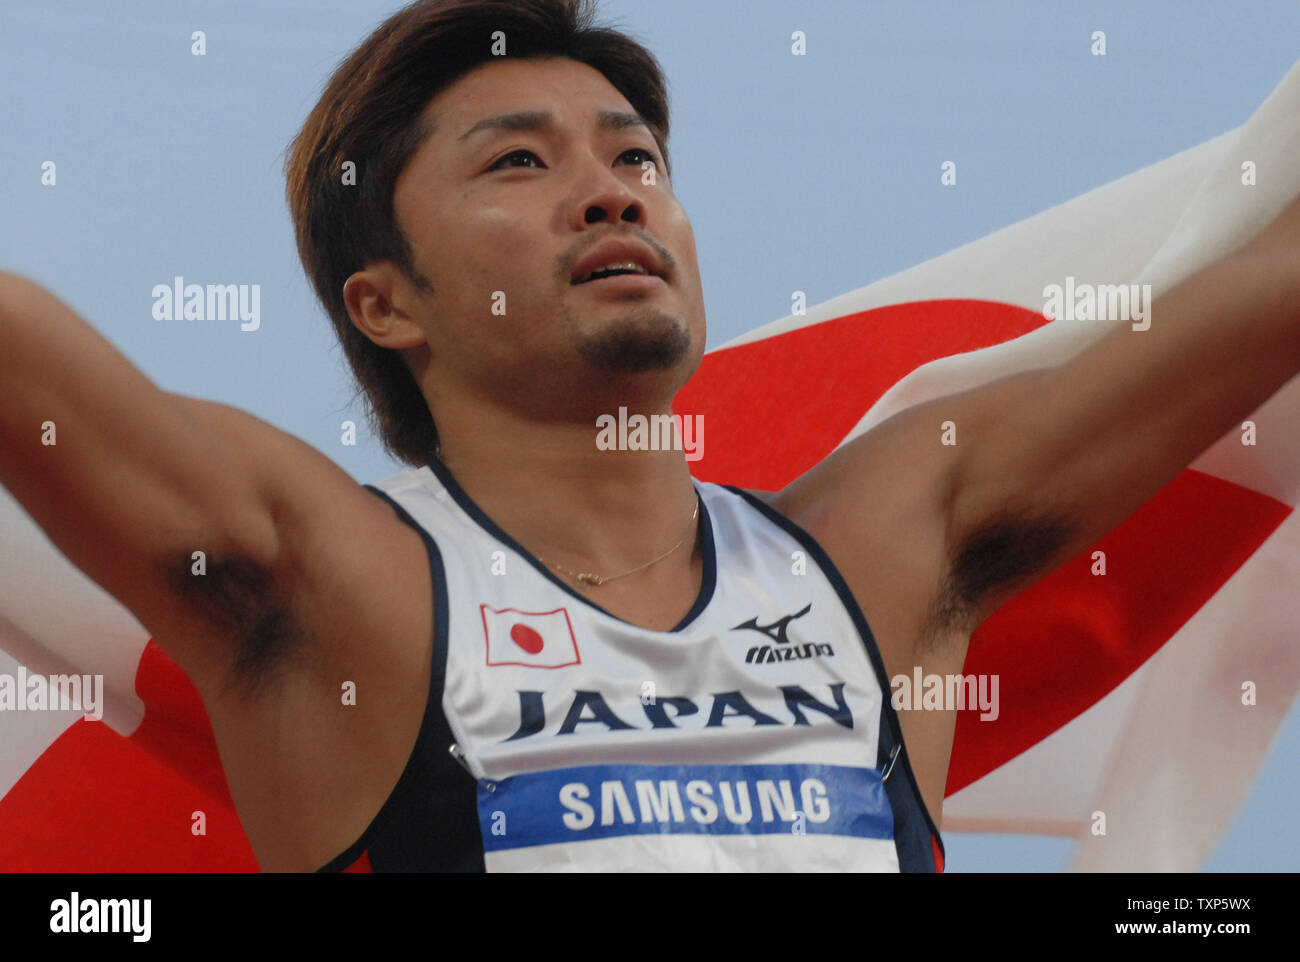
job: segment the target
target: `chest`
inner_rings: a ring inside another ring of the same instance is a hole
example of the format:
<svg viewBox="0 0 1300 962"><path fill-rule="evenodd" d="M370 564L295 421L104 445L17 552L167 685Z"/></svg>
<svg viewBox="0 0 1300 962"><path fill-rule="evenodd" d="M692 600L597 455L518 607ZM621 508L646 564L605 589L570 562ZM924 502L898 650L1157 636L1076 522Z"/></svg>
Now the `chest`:
<svg viewBox="0 0 1300 962"><path fill-rule="evenodd" d="M448 604L442 706L466 771L476 779L485 855L489 868L555 868L557 856L585 870L616 870L633 860L643 867L788 869L823 863L849 868L895 869L891 815L877 766L883 692L865 644L850 614L825 579L809 578L780 590L758 578L734 578L723 572L694 618L676 632L653 631L630 624L537 582L515 586L448 574Z"/></svg>

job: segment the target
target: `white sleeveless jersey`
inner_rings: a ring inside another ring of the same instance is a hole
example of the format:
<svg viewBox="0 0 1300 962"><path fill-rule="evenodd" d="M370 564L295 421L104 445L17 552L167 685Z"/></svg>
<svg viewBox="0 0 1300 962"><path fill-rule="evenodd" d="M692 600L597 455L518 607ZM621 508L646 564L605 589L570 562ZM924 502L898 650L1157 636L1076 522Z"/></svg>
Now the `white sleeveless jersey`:
<svg viewBox="0 0 1300 962"><path fill-rule="evenodd" d="M399 784L365 835L324 868L366 867L373 870L638 871L933 870L942 864L942 845L920 799L889 700L883 665L864 618L832 563L810 536L757 499L734 488L696 481L704 574L697 602L672 631L654 631L629 624L598 607L599 592L573 588L518 544L479 509L440 463L400 473L372 488L424 537L432 572L435 622L429 704L415 749Z"/></svg>

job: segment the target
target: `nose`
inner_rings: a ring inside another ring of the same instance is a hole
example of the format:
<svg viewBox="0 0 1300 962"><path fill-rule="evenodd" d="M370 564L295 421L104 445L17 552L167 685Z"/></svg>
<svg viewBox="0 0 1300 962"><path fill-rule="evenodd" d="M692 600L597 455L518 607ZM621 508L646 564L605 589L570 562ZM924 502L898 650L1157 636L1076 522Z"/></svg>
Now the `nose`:
<svg viewBox="0 0 1300 962"><path fill-rule="evenodd" d="M639 201L633 200L621 210L618 218L620 221L636 223L643 219ZM606 207L594 204L586 209L584 219L586 224L594 224L610 219ZM616 205L613 209L617 209Z"/></svg>
<svg viewBox="0 0 1300 962"><path fill-rule="evenodd" d="M585 180L578 198L572 209L573 228L580 230L586 226L609 222L633 223L645 227L647 214L645 205L618 174L609 169L599 168L595 175Z"/></svg>

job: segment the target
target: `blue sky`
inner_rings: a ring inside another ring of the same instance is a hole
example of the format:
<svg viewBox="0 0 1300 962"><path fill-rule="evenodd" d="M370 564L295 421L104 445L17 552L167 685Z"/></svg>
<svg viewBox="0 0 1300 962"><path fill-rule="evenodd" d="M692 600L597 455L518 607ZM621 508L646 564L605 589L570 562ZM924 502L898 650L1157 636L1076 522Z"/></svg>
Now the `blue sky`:
<svg viewBox="0 0 1300 962"><path fill-rule="evenodd" d="M1291 0L1225 2L907 2L732 0L607 0L602 12L654 50L671 81L675 188L695 226L712 346L787 314L791 290L805 290L812 305L935 256L1241 124L1300 56L1300 5ZM62 296L163 388L237 405L315 445L362 482L387 477L400 469L364 431L355 448L339 445L340 420L363 422L337 345L298 263L283 192L282 155L335 64L400 4L378 0L138 0L128 3L5 0L0 18L0 268L32 276ZM1293 710L1251 795L1206 869L1230 871L1291 870L1299 847L1293 800L1300 792L1300 713ZM262 329L250 336L233 324L166 324L151 318L151 289L179 274L200 283L260 283ZM1060 870L1072 845L1052 838L949 835L949 870ZM959 161L960 189L939 188L937 157ZM1091 57L1088 37L1096 28L1108 32L1108 56ZM790 34L798 28L808 35L808 56L789 56ZM58 162L58 187L40 186L40 163ZM207 56L190 55L193 30L206 31Z"/></svg>

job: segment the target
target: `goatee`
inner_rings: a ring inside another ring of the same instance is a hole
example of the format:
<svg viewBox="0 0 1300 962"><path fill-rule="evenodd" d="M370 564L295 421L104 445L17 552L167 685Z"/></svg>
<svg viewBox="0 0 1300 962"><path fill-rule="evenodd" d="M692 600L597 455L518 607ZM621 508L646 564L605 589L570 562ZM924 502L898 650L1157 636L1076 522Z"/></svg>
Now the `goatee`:
<svg viewBox="0 0 1300 962"><path fill-rule="evenodd" d="M686 356L690 346L690 334L675 317L655 309L646 309L626 316L611 323L592 336L581 341L578 346L580 355L592 366L602 370L619 373L636 373L673 368Z"/></svg>

